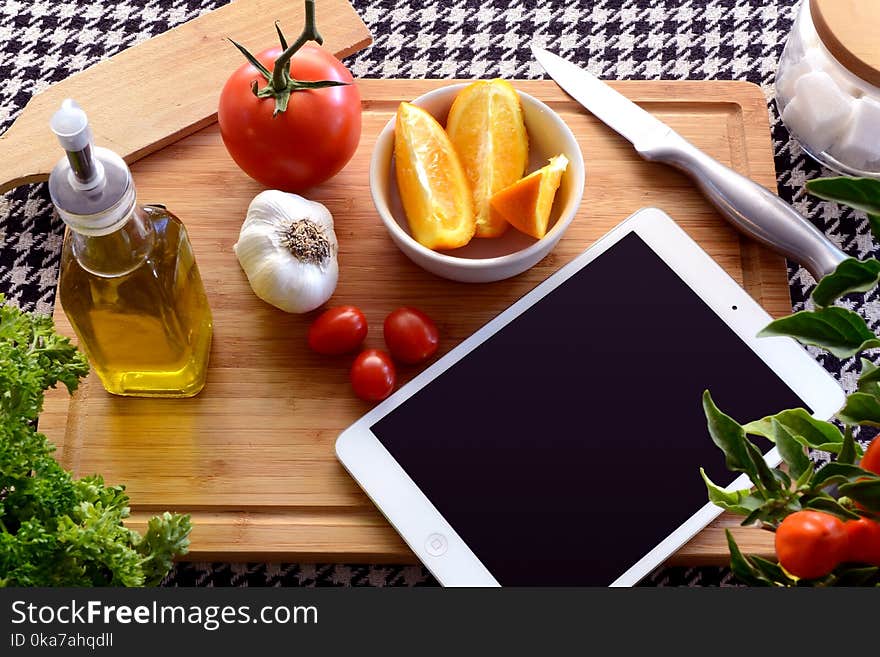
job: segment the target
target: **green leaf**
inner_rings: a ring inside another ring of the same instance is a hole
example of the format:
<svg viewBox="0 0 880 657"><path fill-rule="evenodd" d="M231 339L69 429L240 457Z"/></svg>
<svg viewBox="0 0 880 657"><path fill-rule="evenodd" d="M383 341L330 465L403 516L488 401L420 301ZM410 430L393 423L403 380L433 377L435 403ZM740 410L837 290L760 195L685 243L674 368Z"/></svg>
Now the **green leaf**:
<svg viewBox="0 0 880 657"><path fill-rule="evenodd" d="M869 224L869 227L873 235L875 240L880 241L880 215L872 213L868 213L867 216Z"/></svg>
<svg viewBox="0 0 880 657"><path fill-rule="evenodd" d="M805 451L804 445L795 438L789 431L787 427L774 417L770 417L773 439L783 461L788 467L791 475L798 479L807 471L812 469L812 464Z"/></svg>
<svg viewBox="0 0 880 657"><path fill-rule="evenodd" d="M806 182L806 188L812 194L820 198L841 203L858 210L873 214L880 214L880 181L869 178L831 177L811 180Z"/></svg>
<svg viewBox="0 0 880 657"><path fill-rule="evenodd" d="M879 582L877 577L880 572L880 568L871 566L867 567L843 567L835 570L836 579L835 586L848 587L875 585Z"/></svg>
<svg viewBox="0 0 880 657"><path fill-rule="evenodd" d="M782 568L777 564L757 555L751 555L748 560L769 580L779 585L790 586L794 584L795 580L788 576Z"/></svg>
<svg viewBox="0 0 880 657"><path fill-rule="evenodd" d="M724 453L728 469L734 471L745 472L752 476L757 474L747 448L747 442L744 430L736 421L719 410L715 404L708 390L703 392L703 406L710 435L713 441Z"/></svg>
<svg viewBox="0 0 880 657"><path fill-rule="evenodd" d="M836 306L831 306L813 311L801 311L774 321L758 333L758 337L785 336L793 337L804 344L816 346L825 349L840 359L850 358L861 351L880 347L880 341L868 327L864 319L858 313Z"/></svg>
<svg viewBox="0 0 880 657"><path fill-rule="evenodd" d="M747 515L759 506L763 502L758 498L752 496L750 489L746 489L734 491L728 491L722 488L711 481L703 468L699 469L707 489L709 500L714 504L725 510L741 515Z"/></svg>
<svg viewBox="0 0 880 657"><path fill-rule="evenodd" d="M766 519L768 511L763 504L750 512L743 520L740 524L743 526L751 526L762 522Z"/></svg>
<svg viewBox="0 0 880 657"><path fill-rule="evenodd" d="M766 528L766 526L777 527L787 515L803 509L799 499L793 495L776 493L767 499L759 499L761 505L746 517L740 524L743 526L748 526L757 524Z"/></svg>
<svg viewBox="0 0 880 657"><path fill-rule="evenodd" d="M799 490L807 485L811 479L814 472L811 461L811 467L804 471L797 479L795 483L795 488Z"/></svg>
<svg viewBox="0 0 880 657"><path fill-rule="evenodd" d="M839 487L840 493L863 505L869 510L876 512L880 512L880 478L873 478L851 483L844 484Z"/></svg>
<svg viewBox="0 0 880 657"><path fill-rule="evenodd" d="M743 429L749 434L761 436L773 441L775 437L772 424L773 419L783 426L792 437L807 448L830 452L836 454L842 449L844 438L840 430L832 423L815 419L804 409L789 409L781 412L744 425Z"/></svg>
<svg viewBox="0 0 880 657"><path fill-rule="evenodd" d="M811 487L818 490L832 484L838 484L852 482L864 477L871 475L856 465L844 463L838 461L827 464L818 470L813 477L810 483Z"/></svg>
<svg viewBox="0 0 880 657"><path fill-rule="evenodd" d="M758 448L751 442L746 439L746 446L755 471L761 484L765 490L772 494L778 493L783 489L780 480L776 477L771 469L764 459L762 454Z"/></svg>
<svg viewBox="0 0 880 657"><path fill-rule="evenodd" d="M840 263L834 272L823 277L811 295L815 303L819 306L829 306L837 299L848 294L856 292L866 292L876 287L880 278L880 261L873 258L862 261L852 258L848 258Z"/></svg>
<svg viewBox="0 0 880 657"><path fill-rule="evenodd" d="M854 439L852 426L845 426L844 437L844 441L836 461L839 464L854 464L860 451Z"/></svg>
<svg viewBox="0 0 880 657"><path fill-rule="evenodd" d="M856 520L860 518L859 515L842 506L837 500L832 497L825 495L818 495L814 496L806 496L801 500L803 508L808 509L825 512L839 517L844 520L851 519Z"/></svg>
<svg viewBox="0 0 880 657"><path fill-rule="evenodd" d="M858 381L858 391L868 393L880 397L880 386L877 385L880 383L880 368L875 365L870 361L861 357L861 372Z"/></svg>
<svg viewBox="0 0 880 657"><path fill-rule="evenodd" d="M781 486L783 490L789 490L791 486L792 482L791 476L784 470L779 468L773 468L772 471L773 476L779 481Z"/></svg>
<svg viewBox="0 0 880 657"><path fill-rule="evenodd" d="M731 570L734 576L743 583L752 586L773 586L772 581L768 578L743 555L735 541L731 532L728 528L725 532L731 557Z"/></svg>
<svg viewBox="0 0 880 657"><path fill-rule="evenodd" d="M855 392L848 396L844 407L837 413L837 417L844 423L850 425L861 425L880 426L880 399L870 394L862 392Z"/></svg>

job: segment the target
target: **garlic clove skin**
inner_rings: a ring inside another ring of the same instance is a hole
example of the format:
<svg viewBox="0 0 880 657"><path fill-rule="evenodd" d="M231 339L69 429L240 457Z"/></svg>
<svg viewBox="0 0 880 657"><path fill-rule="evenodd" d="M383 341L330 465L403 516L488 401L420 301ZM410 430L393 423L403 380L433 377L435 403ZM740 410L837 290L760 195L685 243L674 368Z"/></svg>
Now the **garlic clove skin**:
<svg viewBox="0 0 880 657"><path fill-rule="evenodd" d="M250 205L234 250L255 294L264 301L287 312L304 313L318 308L330 298L338 282L338 243L333 227L333 219L327 207L297 195L276 190L267 190L256 196Z"/></svg>

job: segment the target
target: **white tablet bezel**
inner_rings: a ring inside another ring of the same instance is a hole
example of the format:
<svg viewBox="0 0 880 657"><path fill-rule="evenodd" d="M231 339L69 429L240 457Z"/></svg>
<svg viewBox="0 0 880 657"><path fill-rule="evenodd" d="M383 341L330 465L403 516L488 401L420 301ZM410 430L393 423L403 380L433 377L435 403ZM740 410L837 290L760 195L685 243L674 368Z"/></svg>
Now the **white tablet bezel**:
<svg viewBox="0 0 880 657"><path fill-rule="evenodd" d="M620 224L578 257L551 276L361 418L341 434L336 443L337 457L415 553L441 584L448 586L499 586L495 578L370 430L374 424L500 329L632 231L643 239L740 338L822 419L830 418L844 403L844 392L835 380L794 340L782 337L756 339L755 334L773 319L748 294L665 213L655 208L647 208L638 212ZM659 565L721 513L721 509L708 502L678 528L670 528L670 534L613 582L612 586L632 586ZM730 484L729 491L750 486L744 474ZM780 458L775 447L764 457L772 466L778 464Z"/></svg>

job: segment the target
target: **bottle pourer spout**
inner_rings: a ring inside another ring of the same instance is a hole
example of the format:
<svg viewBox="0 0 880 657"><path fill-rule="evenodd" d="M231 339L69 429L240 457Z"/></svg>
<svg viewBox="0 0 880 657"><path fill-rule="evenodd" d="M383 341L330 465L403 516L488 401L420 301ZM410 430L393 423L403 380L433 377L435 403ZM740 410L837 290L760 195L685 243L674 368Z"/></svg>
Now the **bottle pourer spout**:
<svg viewBox="0 0 880 657"><path fill-rule="evenodd" d="M82 189L90 189L99 185L103 180L103 170L99 162L95 160L92 153L93 149L92 136L86 114L73 99L65 99L62 103L61 108L55 112L50 121L50 128L56 136L62 148L66 151L73 175L71 182L75 187Z"/></svg>

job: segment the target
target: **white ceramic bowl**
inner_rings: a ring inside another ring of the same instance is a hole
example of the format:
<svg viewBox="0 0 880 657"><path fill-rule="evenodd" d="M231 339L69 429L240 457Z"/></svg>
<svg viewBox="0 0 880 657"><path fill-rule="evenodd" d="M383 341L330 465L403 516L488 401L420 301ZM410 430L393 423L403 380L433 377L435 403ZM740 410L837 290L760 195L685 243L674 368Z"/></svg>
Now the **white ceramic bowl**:
<svg viewBox="0 0 880 657"><path fill-rule="evenodd" d="M401 251L420 267L439 276L456 281L478 283L497 281L520 274L544 258L555 246L574 218L582 198L585 178L585 168L580 147L570 129L558 115L546 105L528 94L518 91L523 108L525 125L529 136L529 162L527 174L545 165L550 158L561 153L569 159L569 165L564 173L551 211L550 228L543 239L537 240L511 227L499 238L474 238L466 247L440 252L429 249L419 243L412 237L399 196L393 159L395 119L391 119L379 135L372 156L370 167L370 186L374 204L391 237ZM436 89L411 102L427 110L443 125L455 96L466 84L457 84Z"/></svg>

